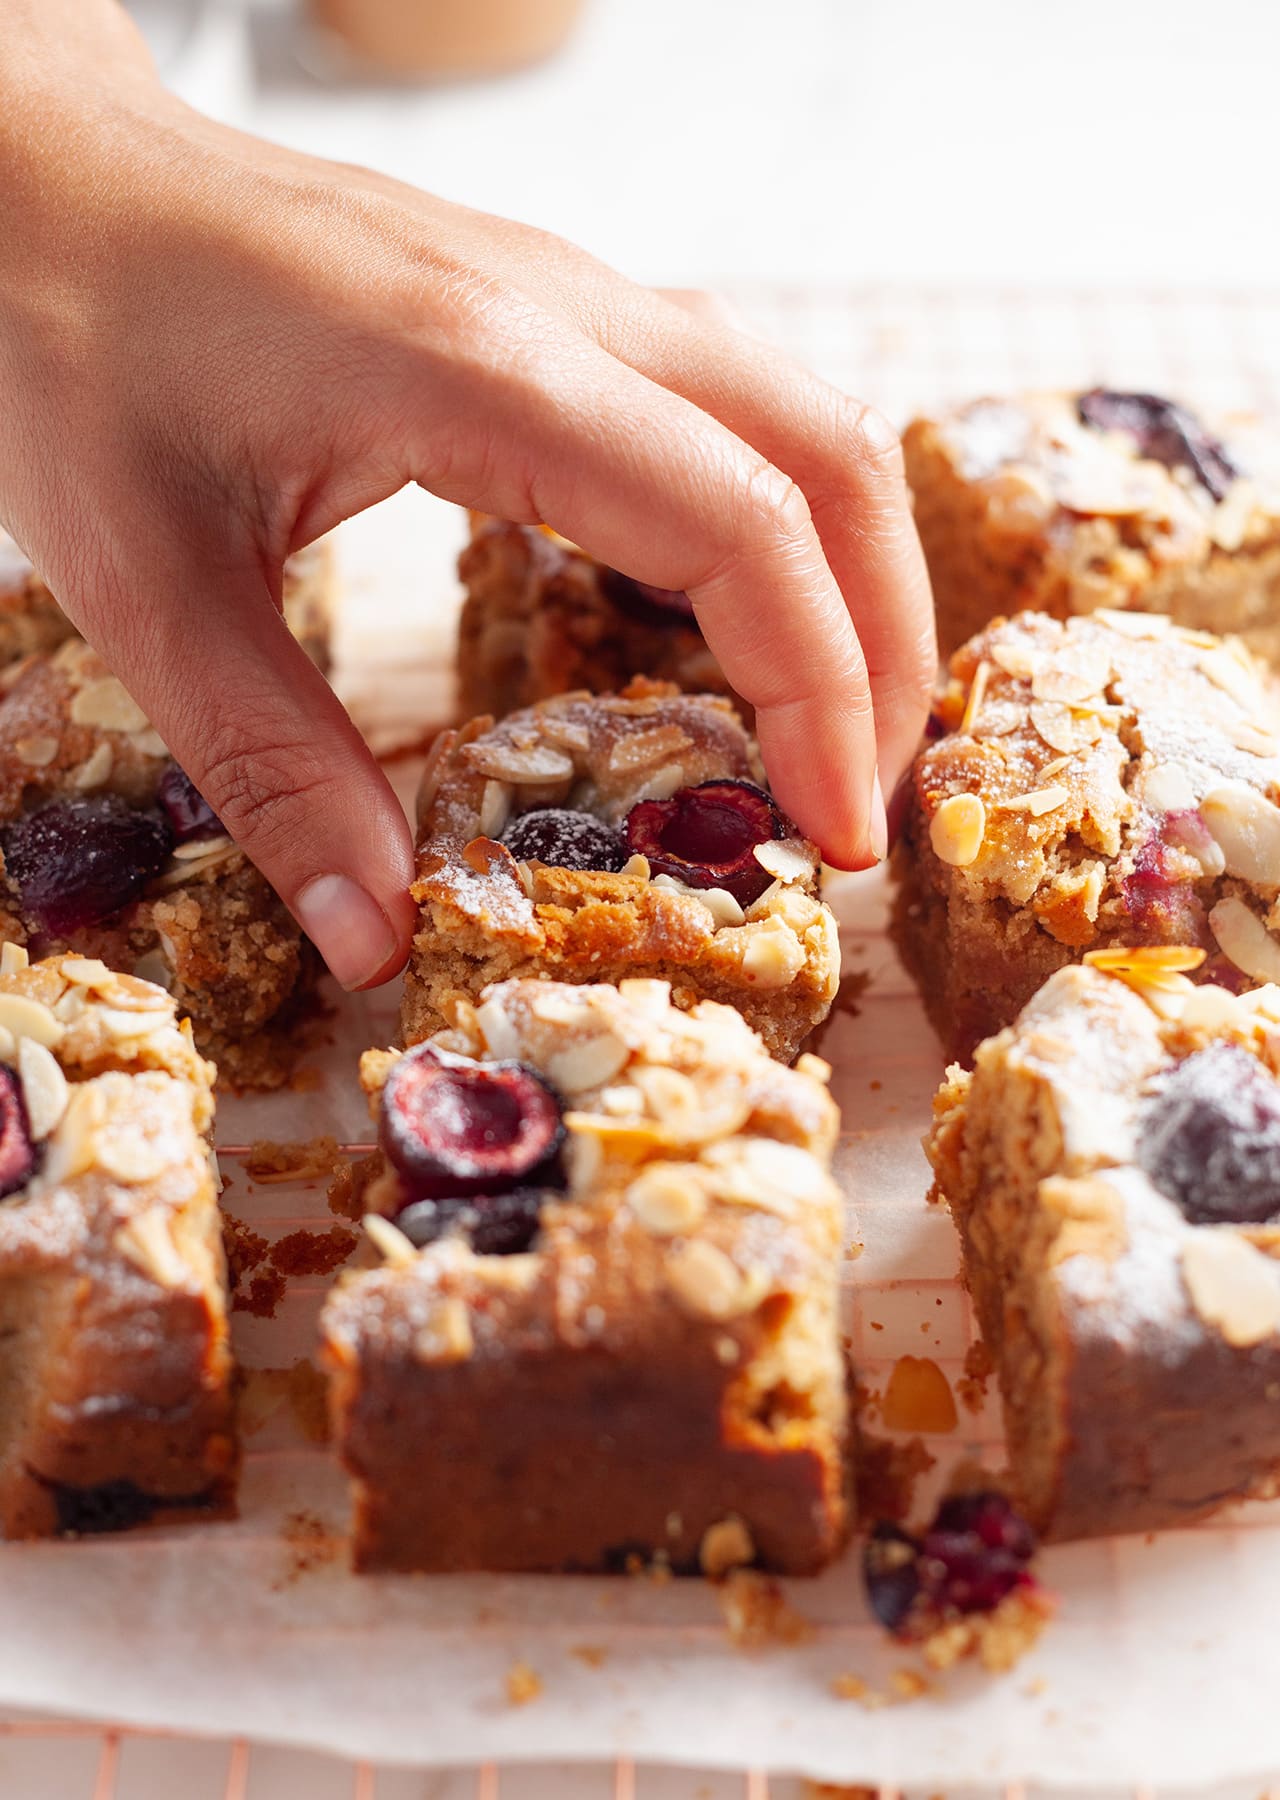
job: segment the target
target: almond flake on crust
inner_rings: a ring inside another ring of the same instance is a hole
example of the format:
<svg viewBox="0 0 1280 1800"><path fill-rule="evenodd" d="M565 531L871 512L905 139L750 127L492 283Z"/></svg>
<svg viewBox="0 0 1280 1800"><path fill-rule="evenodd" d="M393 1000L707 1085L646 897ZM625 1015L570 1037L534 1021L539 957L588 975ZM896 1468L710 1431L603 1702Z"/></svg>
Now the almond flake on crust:
<svg viewBox="0 0 1280 1800"><path fill-rule="evenodd" d="M1189 1237L1182 1250L1182 1272L1194 1306L1204 1322L1217 1328L1226 1342L1234 1348L1250 1348L1271 1338L1280 1328L1280 1275L1265 1257L1234 1232L1201 1228Z"/></svg>
<svg viewBox="0 0 1280 1800"><path fill-rule="evenodd" d="M997 802L996 810L1013 812L1024 811L1037 818L1055 810L1070 798L1069 790L1061 785L1052 784L1047 787Z"/></svg>
<svg viewBox="0 0 1280 1800"><path fill-rule="evenodd" d="M1198 969L1206 959L1206 951L1201 947L1176 945L1130 946L1116 945L1089 951L1083 957L1084 963L1106 973L1146 972L1174 973Z"/></svg>

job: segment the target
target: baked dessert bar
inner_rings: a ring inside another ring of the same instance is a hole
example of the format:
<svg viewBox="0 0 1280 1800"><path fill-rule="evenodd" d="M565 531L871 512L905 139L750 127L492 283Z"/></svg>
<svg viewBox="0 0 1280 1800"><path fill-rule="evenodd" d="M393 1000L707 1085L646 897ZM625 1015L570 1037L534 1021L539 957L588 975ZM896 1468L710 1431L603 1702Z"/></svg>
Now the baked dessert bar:
<svg viewBox="0 0 1280 1800"><path fill-rule="evenodd" d="M7 690L0 702L0 935L41 955L66 948L163 984L192 1020L199 1049L216 1057L227 1076L241 1085L277 1086L289 1073L297 1011L313 975L314 957L291 915L244 854L237 849L124 688L81 639L71 638L52 654L32 656L4 673Z"/></svg>
<svg viewBox="0 0 1280 1800"><path fill-rule="evenodd" d="M931 725L932 737L914 764L908 809L894 864L900 885L894 928L898 945L943 1039L963 1059L978 1040L1006 1025L1047 976L1092 948L1112 944L1193 944L1209 952L1204 975L1236 987L1280 978L1280 722L1274 696L1240 643L1180 628L1161 616L1103 611L1062 622L1032 612L996 623L953 656Z"/></svg>
<svg viewBox="0 0 1280 1800"><path fill-rule="evenodd" d="M1059 971L1006 1031L980 1046L972 1076L953 1068L937 1100L928 1154L962 1235L966 1280L1000 1376L1013 1474L1031 1522L1060 1539L1185 1524L1236 1498L1280 1492L1280 991L1268 985L1240 996L1215 986L1195 986L1185 974L1200 952L1171 949L1097 952L1097 965Z"/></svg>
<svg viewBox="0 0 1280 1800"><path fill-rule="evenodd" d="M0 530L0 668L34 652L50 652L77 633L37 571L12 540ZM334 558L330 540L322 539L289 557L284 569L282 604L285 621L312 661L326 673L330 665L334 602Z"/></svg>
<svg viewBox="0 0 1280 1800"><path fill-rule="evenodd" d="M705 1002L685 1013L672 1006L665 982L632 979L615 988L522 980L502 983L454 1009L455 1025L407 1052L369 1051L361 1064L385 1162L365 1191L370 1235L386 1259L380 1269L343 1276L324 1307L322 1330L337 1444L355 1482L355 1559L362 1569L620 1570L653 1559L714 1574L746 1561L797 1574L817 1569L839 1549L845 1526L846 1385L836 1308L842 1204L827 1169L838 1120L818 1058L781 1068L733 1010Z"/></svg>
<svg viewBox="0 0 1280 1800"><path fill-rule="evenodd" d="M189 1028L164 990L79 955L61 955L28 966L25 950L7 942L0 957L0 1528L9 1539L117 1529L162 1514L227 1508L232 1494L236 1461L218 1184L209 1143L214 1070L196 1053Z"/></svg>
<svg viewBox="0 0 1280 1800"><path fill-rule="evenodd" d="M496 717L570 691L614 692L641 673L693 692L731 693L683 594L647 587L598 563L574 545L543 527L517 525L473 514L470 541L458 563L466 594L459 625L458 670L461 717L493 712Z"/></svg>
<svg viewBox="0 0 1280 1800"><path fill-rule="evenodd" d="M756 748L727 701L641 680L617 696L567 695L494 722L485 716L435 741L419 795L416 900L422 913L404 989L403 1040L411 1044L441 1028L457 996L474 997L492 981L534 974L570 981L612 981L638 974L671 981L677 1005L707 998L736 1005L776 1055L789 1059L829 1010L838 985L839 943L834 919L819 897L819 856L766 794Z"/></svg>
<svg viewBox="0 0 1280 1800"><path fill-rule="evenodd" d="M1034 607L1064 618L1102 608L1164 612L1188 627L1242 635L1257 654L1280 665L1280 435L1245 415L1205 424L1186 408L1155 395L1096 389L1083 393L1032 393L1010 399L979 399L940 417L915 419L903 436L907 472L934 590L941 647L945 655L996 616Z"/></svg>

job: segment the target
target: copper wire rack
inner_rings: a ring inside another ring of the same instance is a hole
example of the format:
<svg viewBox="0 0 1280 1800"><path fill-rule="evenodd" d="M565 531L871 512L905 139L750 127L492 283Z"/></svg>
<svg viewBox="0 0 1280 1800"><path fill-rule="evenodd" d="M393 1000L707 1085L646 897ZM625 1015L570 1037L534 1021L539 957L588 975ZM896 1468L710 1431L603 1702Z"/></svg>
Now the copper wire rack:
<svg viewBox="0 0 1280 1800"><path fill-rule="evenodd" d="M960 291L881 285L844 289L752 286L732 295L756 326L831 379L901 422L914 411L970 395L1025 386L1082 386L1097 382L1171 392L1205 406L1280 411L1280 294L1063 292L1008 288ZM629 1760L568 1766L483 1763L468 1769L407 1770L234 1740L195 1739L113 1725L26 1715L0 1718L0 1795L73 1800L294 1800L350 1796L354 1800L794 1800L853 1794L898 1800L897 1788L827 1788L791 1775L759 1768L729 1773L642 1765ZM948 1313L948 1352L968 1339L967 1307L953 1277L914 1284L938 1289L937 1306ZM998 1443L993 1421L983 1419L969 1433L985 1449ZM852 1348L860 1363L874 1361L876 1345L863 1342L858 1318ZM990 1790L1004 1800L1025 1800L1027 1789L1012 1785ZM375 657L362 673L369 692L381 685ZM219 1143L219 1155L234 1162L248 1146ZM1128 1788L1133 1800L1155 1800L1151 1788Z"/></svg>

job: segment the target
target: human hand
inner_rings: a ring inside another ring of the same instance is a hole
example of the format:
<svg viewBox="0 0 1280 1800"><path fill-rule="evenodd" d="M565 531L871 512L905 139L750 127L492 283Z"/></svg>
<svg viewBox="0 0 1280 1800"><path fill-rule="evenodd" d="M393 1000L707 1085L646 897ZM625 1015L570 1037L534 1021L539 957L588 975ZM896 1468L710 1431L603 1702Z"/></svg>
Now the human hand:
<svg viewBox="0 0 1280 1800"><path fill-rule="evenodd" d="M380 176L271 147L196 115L161 89L138 38L111 0L13 0L0 80L0 512L80 628L126 683L215 810L293 910L346 986L373 984L401 966L412 929L412 843L398 804L341 706L289 636L278 615L281 564L290 552L413 480L440 496L516 521L544 521L603 561L649 584L686 591L730 683L755 705L762 751L778 799L835 864L859 867L885 854L884 798L914 751L935 667L929 594L892 432L876 417L751 337L629 282L570 245L531 228L467 211Z"/></svg>

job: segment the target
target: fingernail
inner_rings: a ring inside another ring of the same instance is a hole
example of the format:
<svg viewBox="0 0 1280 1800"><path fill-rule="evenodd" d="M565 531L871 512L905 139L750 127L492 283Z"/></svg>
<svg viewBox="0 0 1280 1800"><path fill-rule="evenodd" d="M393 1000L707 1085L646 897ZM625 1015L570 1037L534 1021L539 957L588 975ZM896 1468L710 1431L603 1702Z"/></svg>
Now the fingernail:
<svg viewBox="0 0 1280 1800"><path fill-rule="evenodd" d="M394 931L382 907L357 882L342 874L327 874L312 879L297 896L293 909L307 935L313 940L335 978L345 989L355 990L374 980L395 956L397 945Z"/></svg>
<svg viewBox="0 0 1280 1800"><path fill-rule="evenodd" d="M914 780L914 769L910 767L899 780L888 802L887 811L890 841L895 843L900 834L910 807L913 792Z"/></svg>
<svg viewBox="0 0 1280 1800"><path fill-rule="evenodd" d="M884 861L888 852L889 838L888 817L878 767L873 777L868 829L870 846L878 863Z"/></svg>

